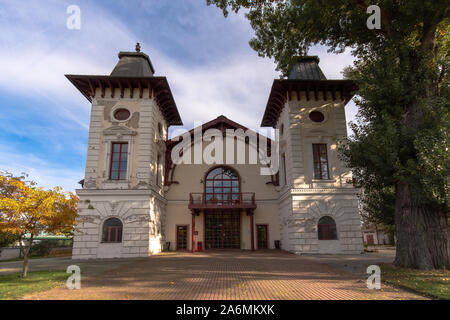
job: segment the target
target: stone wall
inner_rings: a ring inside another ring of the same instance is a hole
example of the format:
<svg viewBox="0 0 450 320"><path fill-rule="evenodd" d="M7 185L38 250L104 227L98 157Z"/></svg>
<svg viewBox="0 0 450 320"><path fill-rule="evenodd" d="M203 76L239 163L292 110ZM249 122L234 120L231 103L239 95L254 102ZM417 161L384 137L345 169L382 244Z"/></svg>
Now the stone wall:
<svg viewBox="0 0 450 320"><path fill-rule="evenodd" d="M78 230L74 236L73 255L74 259L129 257L147 256L162 251L164 239L163 235L164 221L164 202L156 196L143 193L137 194L132 190L122 191L119 197L107 193L107 191L98 190L92 194L79 192L80 197L79 212L80 225L76 226ZM112 217L120 219L123 225L122 243L102 243L102 229L104 221Z"/></svg>
<svg viewBox="0 0 450 320"><path fill-rule="evenodd" d="M314 254L357 254L363 252L363 243L360 229L361 223L358 211L358 207L356 195L338 190L311 190L317 193L296 193L294 189L289 197L292 202L292 209L291 214L284 214L281 220L282 243L284 249L299 254L309 253ZM318 240L318 226L319 219L324 216L328 216L333 218L336 224L337 232L337 240Z"/></svg>

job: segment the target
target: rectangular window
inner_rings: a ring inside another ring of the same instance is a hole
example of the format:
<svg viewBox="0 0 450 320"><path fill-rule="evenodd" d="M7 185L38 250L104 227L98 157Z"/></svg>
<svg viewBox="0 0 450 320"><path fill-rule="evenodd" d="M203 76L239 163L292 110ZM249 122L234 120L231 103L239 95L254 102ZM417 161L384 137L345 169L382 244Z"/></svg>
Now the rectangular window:
<svg viewBox="0 0 450 320"><path fill-rule="evenodd" d="M325 180L330 179L329 175L329 171L327 153L327 145L325 144L313 144L313 151L314 173L314 179L323 180Z"/></svg>
<svg viewBox="0 0 450 320"><path fill-rule="evenodd" d="M284 187L287 183L286 170L286 160L284 152L281 157L282 159L281 165L282 167L282 177L283 185Z"/></svg>
<svg viewBox="0 0 450 320"><path fill-rule="evenodd" d="M111 159L110 174L110 180L126 180L127 168L128 146L128 143L112 143Z"/></svg>

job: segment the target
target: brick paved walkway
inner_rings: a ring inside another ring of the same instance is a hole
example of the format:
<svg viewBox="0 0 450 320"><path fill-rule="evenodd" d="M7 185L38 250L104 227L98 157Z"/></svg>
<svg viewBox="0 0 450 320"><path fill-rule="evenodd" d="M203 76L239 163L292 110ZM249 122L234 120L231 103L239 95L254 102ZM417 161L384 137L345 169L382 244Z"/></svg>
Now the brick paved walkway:
<svg viewBox="0 0 450 320"><path fill-rule="evenodd" d="M293 299L423 299L423 297L407 292L382 285L382 290L370 290L366 288L365 280L315 260L276 250L262 252L222 251L203 253L162 253L97 275L82 279L82 290L71 290L60 288L27 297L29 299L189 299Z"/></svg>

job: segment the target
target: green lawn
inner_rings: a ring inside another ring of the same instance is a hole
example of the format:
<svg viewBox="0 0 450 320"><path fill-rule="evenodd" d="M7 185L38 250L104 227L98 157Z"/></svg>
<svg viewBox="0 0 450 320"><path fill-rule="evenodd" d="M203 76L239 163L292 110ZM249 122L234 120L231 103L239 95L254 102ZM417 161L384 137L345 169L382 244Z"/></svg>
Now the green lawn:
<svg viewBox="0 0 450 320"><path fill-rule="evenodd" d="M65 257L71 257L73 253L69 252L62 252L60 253L54 253L43 256L41 255L34 255L29 257L29 259L39 259L46 258ZM10 259L0 260L0 263L4 262L23 261L23 258L14 258Z"/></svg>
<svg viewBox="0 0 450 320"><path fill-rule="evenodd" d="M0 275L0 300L18 299L27 294L48 290L52 288L64 285L69 275L63 270L56 271L39 271L29 272L27 278L22 278L19 273L14 274Z"/></svg>
<svg viewBox="0 0 450 320"><path fill-rule="evenodd" d="M404 287L433 298L450 300L450 270L434 270L430 271L426 270L421 270L397 268L391 265L383 264L381 267L381 277L382 281L388 283L402 287Z"/></svg>

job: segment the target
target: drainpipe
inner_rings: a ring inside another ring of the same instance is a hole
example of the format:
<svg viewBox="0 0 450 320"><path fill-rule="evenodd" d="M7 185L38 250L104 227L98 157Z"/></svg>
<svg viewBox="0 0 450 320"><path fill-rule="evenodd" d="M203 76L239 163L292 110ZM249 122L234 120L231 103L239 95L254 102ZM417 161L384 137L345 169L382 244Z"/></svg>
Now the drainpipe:
<svg viewBox="0 0 450 320"><path fill-rule="evenodd" d="M192 237L192 253L196 252L195 251L195 211L192 215L192 233L191 231Z"/></svg>
<svg viewBox="0 0 450 320"><path fill-rule="evenodd" d="M250 215L251 232L251 251L254 251L255 250L254 245L254 215L252 211Z"/></svg>

